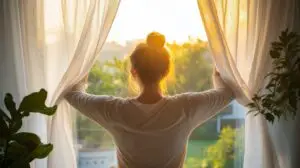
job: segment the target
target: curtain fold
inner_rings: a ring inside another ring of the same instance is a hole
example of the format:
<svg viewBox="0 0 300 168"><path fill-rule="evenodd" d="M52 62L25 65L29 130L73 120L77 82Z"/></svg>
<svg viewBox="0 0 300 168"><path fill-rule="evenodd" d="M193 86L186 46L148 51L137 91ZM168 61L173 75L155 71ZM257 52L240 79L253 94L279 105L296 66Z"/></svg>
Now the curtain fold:
<svg viewBox="0 0 300 168"><path fill-rule="evenodd" d="M251 98L264 84L264 77L271 68L271 61L268 52L272 41L276 40L281 31L288 27L293 30L299 31L299 26L297 22L299 19L299 3L295 0L221 0L198 0L198 5L213 57L217 67L225 81L231 86L235 93L239 102L244 105L248 104L251 100ZM245 120L245 145L244 168L274 168L278 167L283 168L291 168L297 166L290 164L294 161L288 160L293 157L291 151L293 147L292 142L295 139L287 139L288 135L283 135L286 141L278 140L279 134L276 130L284 128L287 124L280 125L279 122L276 126L268 124L264 118L260 115L256 116L248 114ZM288 144L284 146L290 150L288 150L279 145L284 143ZM295 132L290 132L290 135L295 134ZM295 125L290 128L295 128Z"/></svg>
<svg viewBox="0 0 300 168"><path fill-rule="evenodd" d="M88 73L94 62L99 55L100 49L105 41L115 16L119 5L119 0L112 0L101 1L97 0L91 1L83 1L63 0L61 5L62 11L62 22L63 29L60 29L64 35L64 39L69 48L67 54L70 58L66 62L70 61L69 65L66 70L57 86L58 87L53 87L53 95L50 103L54 104L58 103L59 105L56 115L49 121L48 137L50 142L57 146L49 157L48 164L49 167L76 167L75 154L75 148L71 129L72 119L70 112L70 108L66 101L62 99L63 94L70 87L79 81ZM60 164L57 160L60 160L62 157L73 162L64 162ZM67 149L72 152L67 153L63 150ZM53 15L49 13L49 20ZM51 72L51 68L50 66L47 72Z"/></svg>
<svg viewBox="0 0 300 168"><path fill-rule="evenodd" d="M49 159L37 160L30 165L34 168L72 168L77 167L75 148L72 132L72 118L70 112L70 107L62 98L65 91L74 84L81 80L88 72L91 67L98 56L102 46L105 41L119 6L120 0L11 0L2 0L0 3L0 10L1 14L0 19L1 26L0 31L1 42L0 43L0 49L4 51L0 58L0 80L0 98L3 100L4 93L9 92L13 94L18 103L22 97L41 88L45 88L48 92L48 100L49 105L58 104L58 110L54 117L47 117L37 114L32 115L24 121L23 131L28 131L36 133L40 136L43 142L48 142L53 143L54 149L48 158Z"/></svg>

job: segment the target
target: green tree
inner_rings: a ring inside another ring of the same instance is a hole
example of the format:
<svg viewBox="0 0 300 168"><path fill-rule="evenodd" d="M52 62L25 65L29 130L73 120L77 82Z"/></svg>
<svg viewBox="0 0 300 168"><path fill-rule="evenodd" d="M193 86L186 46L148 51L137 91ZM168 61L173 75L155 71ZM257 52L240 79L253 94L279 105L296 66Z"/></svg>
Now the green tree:
<svg viewBox="0 0 300 168"><path fill-rule="evenodd" d="M215 168L229 168L234 167L233 162L234 160L241 159L240 157L243 155L244 144L244 140L241 135L243 135L244 130L244 126L238 129L234 129L230 127L226 127L222 129L222 130L218 140L214 145L208 147L206 157L206 158L202 161L207 163L208 167Z"/></svg>
<svg viewBox="0 0 300 168"><path fill-rule="evenodd" d="M242 167L244 148L244 137L243 139L244 131L244 127L238 128L239 129L234 129L230 127L226 127L224 128L223 128L216 143L212 145L207 147L205 157L200 159L201 158L196 158L194 157L190 158L189 157L185 163L185 167L188 168L231 168L236 166L234 164L235 160L238 164L239 163L238 167Z"/></svg>
<svg viewBox="0 0 300 168"><path fill-rule="evenodd" d="M171 44L168 44L168 48L170 48L173 57L175 76L175 82L170 84L168 87L168 93L173 94L185 92L190 91L202 91L211 88L212 84L211 80L212 66L211 59L207 56L208 52L207 43L200 40L195 41L197 42L187 42L181 45L175 43Z"/></svg>
<svg viewBox="0 0 300 168"><path fill-rule="evenodd" d="M89 74L89 86L87 90L88 94L89 93L100 95L111 95L126 96L127 94L127 88L126 88L128 80L128 71L127 66L128 68L128 63L127 59L120 60L115 57L111 60L102 63L98 61L95 63Z"/></svg>

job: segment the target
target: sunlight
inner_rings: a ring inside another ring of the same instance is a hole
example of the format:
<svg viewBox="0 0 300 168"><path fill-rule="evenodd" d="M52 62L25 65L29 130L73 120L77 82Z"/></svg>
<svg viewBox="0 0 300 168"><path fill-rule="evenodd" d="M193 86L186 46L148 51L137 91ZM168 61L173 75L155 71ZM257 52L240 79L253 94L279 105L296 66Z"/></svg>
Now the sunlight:
<svg viewBox="0 0 300 168"><path fill-rule="evenodd" d="M202 40L207 41L207 37L202 23L197 4L197 1L177 0L127 0L121 2L116 18L114 22L111 30L108 37L108 41L116 41L119 43L124 44L126 41L136 39L144 39L147 34L152 31L157 31L163 33L166 37L169 42L175 41L181 43L186 41L192 38L199 38Z"/></svg>
<svg viewBox="0 0 300 168"><path fill-rule="evenodd" d="M182 43L190 40L199 38L202 40L207 41L206 35L199 12L197 1L177 0L123 0L121 3L112 27L109 33L107 41L115 41L120 44L125 44L127 41L140 39L144 39L149 32L156 31L164 34L168 42L173 42ZM58 19L61 14L60 8L56 6L60 6L59 1L55 0L47 0L45 3L45 22L47 26L46 29L50 34L59 31L62 26L62 20ZM46 36L47 43L52 43L57 40L55 36Z"/></svg>

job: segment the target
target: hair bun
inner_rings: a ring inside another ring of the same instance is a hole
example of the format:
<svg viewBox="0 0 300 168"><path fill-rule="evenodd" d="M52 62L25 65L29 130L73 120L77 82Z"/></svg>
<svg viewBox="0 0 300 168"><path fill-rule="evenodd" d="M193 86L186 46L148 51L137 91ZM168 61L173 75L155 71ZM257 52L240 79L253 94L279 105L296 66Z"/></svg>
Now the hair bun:
<svg viewBox="0 0 300 168"><path fill-rule="evenodd" d="M166 40L164 35L160 33L156 32L151 32L153 33L148 34L147 39L147 45L154 48L159 49L164 47Z"/></svg>

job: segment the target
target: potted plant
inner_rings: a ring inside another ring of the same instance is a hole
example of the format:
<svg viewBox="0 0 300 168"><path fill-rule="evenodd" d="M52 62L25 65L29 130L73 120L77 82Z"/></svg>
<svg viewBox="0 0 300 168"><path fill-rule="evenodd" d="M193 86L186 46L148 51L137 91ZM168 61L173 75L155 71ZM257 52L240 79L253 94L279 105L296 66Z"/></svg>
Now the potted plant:
<svg viewBox="0 0 300 168"><path fill-rule="evenodd" d="M273 42L269 53L272 60L272 71L266 75L265 80L267 80L267 84L256 94L253 96L252 101L248 106L250 107L250 112L256 112L255 115L260 114L264 115L265 119L272 123L273 123L276 116L279 120L282 115L286 120L289 115L295 117L296 113L299 108L300 92L300 54L299 56L300 48L300 35L294 32L290 32L287 28L286 30L282 31L279 37L278 41Z"/></svg>
<svg viewBox="0 0 300 168"><path fill-rule="evenodd" d="M28 117L32 113L39 113L47 115L53 115L57 108L57 106L49 107L46 106L45 103L47 96L46 90L42 89L38 92L35 92L29 95L24 97L20 104L18 108L17 108L15 103L11 94L6 94L4 101L5 106L7 110L7 114L3 109L0 108L0 165L1 168L30 168L30 162L37 158L39 159L47 157L53 148L53 144L43 144L40 139L36 134L27 132L18 132L22 126L22 122L23 118Z"/></svg>

